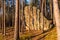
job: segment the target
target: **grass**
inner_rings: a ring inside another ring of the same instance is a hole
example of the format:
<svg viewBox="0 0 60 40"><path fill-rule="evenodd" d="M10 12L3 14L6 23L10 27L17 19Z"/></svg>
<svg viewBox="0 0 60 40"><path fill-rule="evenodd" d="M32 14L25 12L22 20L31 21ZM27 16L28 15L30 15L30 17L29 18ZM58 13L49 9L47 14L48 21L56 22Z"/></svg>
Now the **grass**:
<svg viewBox="0 0 60 40"><path fill-rule="evenodd" d="M54 28L49 32L47 36L44 37L45 40L57 40L57 38L56 27Z"/></svg>

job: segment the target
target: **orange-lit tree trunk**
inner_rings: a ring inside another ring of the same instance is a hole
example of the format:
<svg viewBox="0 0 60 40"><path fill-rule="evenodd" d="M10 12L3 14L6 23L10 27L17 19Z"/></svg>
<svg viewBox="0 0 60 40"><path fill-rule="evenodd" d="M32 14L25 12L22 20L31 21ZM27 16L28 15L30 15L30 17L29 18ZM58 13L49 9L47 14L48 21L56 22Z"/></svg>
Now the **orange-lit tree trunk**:
<svg viewBox="0 0 60 40"><path fill-rule="evenodd" d="M60 19L59 15L60 17L59 13L58 2L58 0L53 0L53 4L54 8L53 6L54 11L54 15L56 23L57 31L57 38L58 36L57 40L60 40Z"/></svg>
<svg viewBox="0 0 60 40"><path fill-rule="evenodd" d="M16 0L15 11L15 27L14 36L14 40L19 40L19 30L18 21L19 9L19 0Z"/></svg>

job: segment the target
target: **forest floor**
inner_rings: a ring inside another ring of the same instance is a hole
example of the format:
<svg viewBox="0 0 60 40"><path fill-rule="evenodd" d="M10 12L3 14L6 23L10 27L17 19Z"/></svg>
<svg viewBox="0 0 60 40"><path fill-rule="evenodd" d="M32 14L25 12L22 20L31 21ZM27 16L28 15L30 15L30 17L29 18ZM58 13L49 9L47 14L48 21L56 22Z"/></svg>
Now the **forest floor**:
<svg viewBox="0 0 60 40"><path fill-rule="evenodd" d="M49 30L50 31L44 32L44 33L40 33L40 31L34 33L32 31L31 33L24 34L22 36L20 35L20 38L22 38L21 40L24 40L27 39L27 40L30 39L30 40L57 40L57 33L56 33L56 27L53 28L51 30ZM33 33L33 34L32 34Z"/></svg>
<svg viewBox="0 0 60 40"><path fill-rule="evenodd" d="M3 37L1 33L0 36L0 40L3 40Z"/></svg>
<svg viewBox="0 0 60 40"><path fill-rule="evenodd" d="M23 38L20 40L25 40L25 39L29 40L27 39L34 40L57 40L57 38L56 27L55 27L50 30L46 32L42 33L39 31L34 31L36 32L33 31L20 35L20 38ZM3 38L2 34L0 34L0 40L4 39Z"/></svg>
<svg viewBox="0 0 60 40"><path fill-rule="evenodd" d="M48 31L48 33L44 38L44 40L57 40L57 31L55 26L49 33Z"/></svg>

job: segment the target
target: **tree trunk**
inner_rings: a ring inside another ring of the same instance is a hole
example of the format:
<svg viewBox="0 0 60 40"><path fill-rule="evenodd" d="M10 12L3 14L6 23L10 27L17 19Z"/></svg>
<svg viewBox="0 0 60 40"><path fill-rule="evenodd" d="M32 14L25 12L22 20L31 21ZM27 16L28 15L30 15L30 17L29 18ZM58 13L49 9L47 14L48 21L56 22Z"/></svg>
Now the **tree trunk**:
<svg viewBox="0 0 60 40"><path fill-rule="evenodd" d="M44 29L43 23L44 19L43 21L43 6L44 0L40 0L42 1L41 5L42 3L41 8L41 12L40 17L41 15L41 25L40 23L41 27L42 33Z"/></svg>
<svg viewBox="0 0 60 40"><path fill-rule="evenodd" d="M57 38L58 36L57 40L60 40L60 19L59 15L60 17L59 13L58 4L58 0L53 0L53 4L54 8L53 6L54 11L54 15L56 23L57 29Z"/></svg>
<svg viewBox="0 0 60 40"><path fill-rule="evenodd" d="M22 25L21 28L22 26L21 30L22 28L22 33L24 33L25 29L25 19L24 8L24 0L22 0L22 16L21 14L22 18Z"/></svg>
<svg viewBox="0 0 60 40"><path fill-rule="evenodd" d="M52 12L53 14L52 10L53 12L52 7L52 0L50 0L50 8L51 18L51 20L53 16L51 15L53 15Z"/></svg>
<svg viewBox="0 0 60 40"><path fill-rule="evenodd" d="M3 10L3 20L4 32L4 37L6 33L5 32L5 0L3 2L3 7L4 5Z"/></svg>
<svg viewBox="0 0 60 40"><path fill-rule="evenodd" d="M16 0L16 3L15 8L16 6L15 11L15 29L14 36L14 40L19 40L19 28L18 23L19 19L18 21L19 9L19 0Z"/></svg>

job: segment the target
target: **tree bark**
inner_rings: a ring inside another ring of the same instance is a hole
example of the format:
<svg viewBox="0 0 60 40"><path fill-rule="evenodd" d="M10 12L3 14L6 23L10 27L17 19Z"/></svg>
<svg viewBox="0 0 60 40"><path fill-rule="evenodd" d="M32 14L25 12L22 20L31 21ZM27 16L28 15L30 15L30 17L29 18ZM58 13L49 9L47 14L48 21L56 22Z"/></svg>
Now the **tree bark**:
<svg viewBox="0 0 60 40"><path fill-rule="evenodd" d="M40 17L41 21L41 25L40 23L41 27L41 31L43 32L44 28L44 25L43 20L44 22L43 17L43 6L44 0L41 0L42 4L41 2L42 6L41 4L41 15L40 13L41 19Z"/></svg>
<svg viewBox="0 0 60 40"><path fill-rule="evenodd" d="M53 0L53 4L54 8L53 6L54 11L54 15L56 23L57 31L57 40L60 40L60 19L59 15L60 17L59 13L58 2L58 0Z"/></svg>
<svg viewBox="0 0 60 40"><path fill-rule="evenodd" d="M19 13L19 0L16 0L16 3L15 8L16 6L15 11L15 29L14 36L14 40L19 40L19 28L18 23L19 25L18 21L19 22L18 18L20 17L18 17Z"/></svg>

